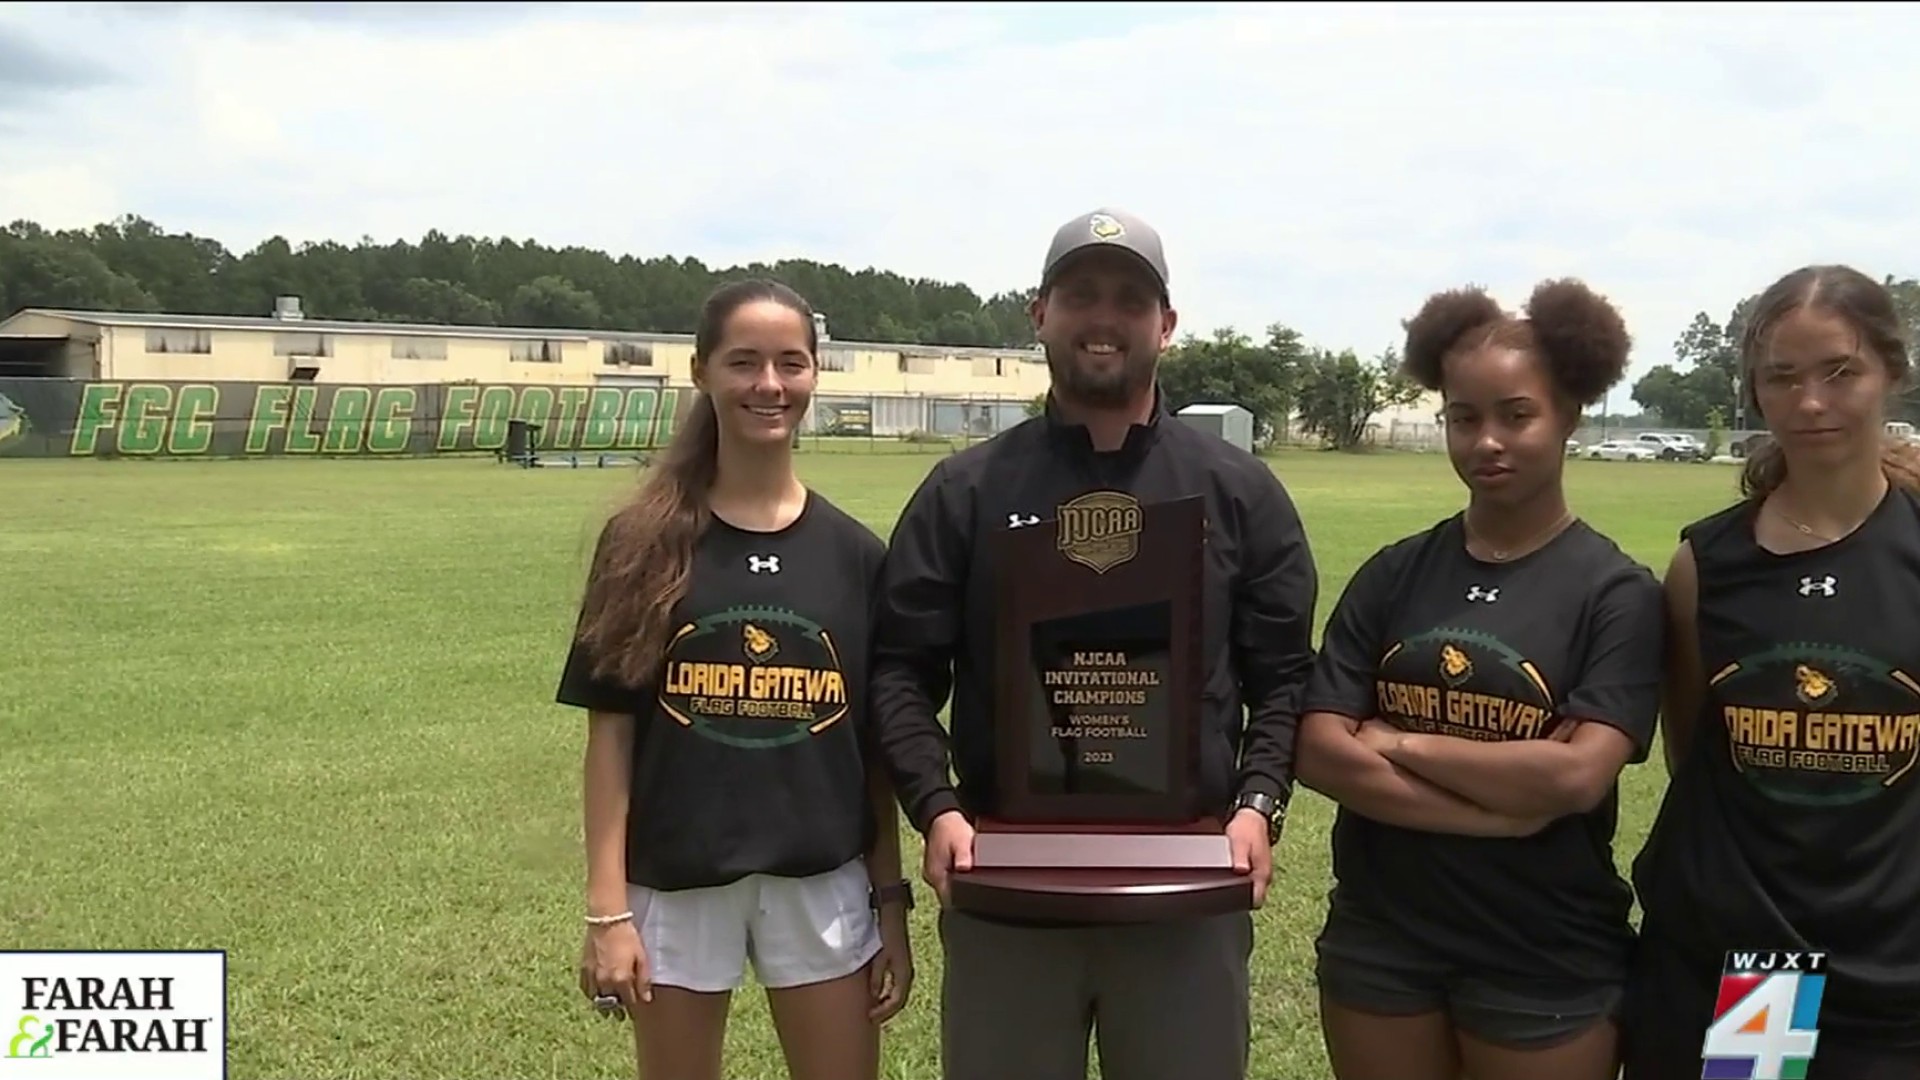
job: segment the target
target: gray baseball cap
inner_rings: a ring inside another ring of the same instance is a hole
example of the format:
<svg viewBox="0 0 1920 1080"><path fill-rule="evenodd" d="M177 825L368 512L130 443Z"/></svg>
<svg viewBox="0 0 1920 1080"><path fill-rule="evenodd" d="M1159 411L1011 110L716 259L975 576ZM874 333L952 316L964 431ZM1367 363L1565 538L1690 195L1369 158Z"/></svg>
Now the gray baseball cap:
<svg viewBox="0 0 1920 1080"><path fill-rule="evenodd" d="M1168 274L1161 238L1156 230L1138 217L1117 209L1103 208L1076 217L1057 229L1047 254L1040 287L1043 293L1050 285L1057 271L1070 257L1090 248L1105 246L1122 250L1138 259L1153 275L1164 298L1168 291Z"/></svg>

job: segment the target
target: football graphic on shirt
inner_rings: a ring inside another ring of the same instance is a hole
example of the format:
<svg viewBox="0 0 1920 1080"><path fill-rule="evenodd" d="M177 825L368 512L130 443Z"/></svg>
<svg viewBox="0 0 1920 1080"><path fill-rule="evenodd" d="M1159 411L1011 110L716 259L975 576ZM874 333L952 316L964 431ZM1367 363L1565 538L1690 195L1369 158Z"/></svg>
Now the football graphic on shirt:
<svg viewBox="0 0 1920 1080"><path fill-rule="evenodd" d="M1920 741L1920 681L1908 672L1856 649L1793 641L1724 664L1710 679L1710 702L1721 723L1734 767L1759 793L1777 802L1813 806L1847 805L1870 799L1906 779L1913 770Z"/></svg>
<svg viewBox="0 0 1920 1080"><path fill-rule="evenodd" d="M705 738L741 749L763 749L793 744L821 734L845 716L849 706L845 672L832 636L815 623L783 608L743 607L725 610L682 625L668 642L659 694L660 708L678 723Z"/></svg>
<svg viewBox="0 0 1920 1080"><path fill-rule="evenodd" d="M1554 716L1554 701L1543 675L1523 654L1489 633L1473 629L1442 627L1401 639L1388 650L1379 663L1376 696L1381 715L1405 730L1486 741L1543 737Z"/></svg>

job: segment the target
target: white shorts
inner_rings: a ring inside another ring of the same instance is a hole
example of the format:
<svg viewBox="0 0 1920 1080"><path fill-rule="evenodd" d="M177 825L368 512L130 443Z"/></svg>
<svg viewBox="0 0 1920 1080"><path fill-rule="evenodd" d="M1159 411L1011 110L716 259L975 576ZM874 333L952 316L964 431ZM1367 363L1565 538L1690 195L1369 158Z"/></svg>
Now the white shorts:
<svg viewBox="0 0 1920 1080"><path fill-rule="evenodd" d="M761 986L778 989L827 981L857 972L877 954L881 945L877 919L869 904L869 878L862 860L856 859L832 871L804 879L756 874L721 887L665 891L629 884L629 899L654 983L703 993L738 989L749 961Z"/></svg>

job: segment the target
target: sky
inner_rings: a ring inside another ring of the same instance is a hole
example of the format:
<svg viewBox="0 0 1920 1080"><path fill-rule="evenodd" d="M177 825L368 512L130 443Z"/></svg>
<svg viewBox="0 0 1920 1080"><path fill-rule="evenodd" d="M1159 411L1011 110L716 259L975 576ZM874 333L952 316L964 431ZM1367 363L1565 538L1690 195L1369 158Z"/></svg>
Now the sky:
<svg viewBox="0 0 1920 1080"><path fill-rule="evenodd" d="M1374 354L1402 339L1402 324L1434 290L1479 283L1516 310L1538 279L1577 275L1619 304L1637 343L1627 383L1663 361L1696 310L1720 317L1783 272L1810 261L1847 261L1873 274L1920 275L1920 71L1912 63L1920 11L1898 5L1048 4L85 4L0 3L0 218L77 228L131 213L244 250L263 240L416 240L429 229L726 264L795 256L965 283L983 295L1033 285L1052 230L1073 216L1106 205L1138 213L1163 233L1182 330L1289 324L1313 344Z"/></svg>

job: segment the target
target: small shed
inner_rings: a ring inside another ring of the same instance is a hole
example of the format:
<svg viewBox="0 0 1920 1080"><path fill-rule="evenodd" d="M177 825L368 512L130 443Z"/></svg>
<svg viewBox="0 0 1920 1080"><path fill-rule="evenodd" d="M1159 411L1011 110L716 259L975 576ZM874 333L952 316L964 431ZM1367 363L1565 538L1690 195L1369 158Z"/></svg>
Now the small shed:
<svg viewBox="0 0 1920 1080"><path fill-rule="evenodd" d="M1254 431L1253 415L1246 408L1233 404L1207 404L1195 403L1179 410L1176 415L1186 424L1218 436L1233 445L1249 452L1253 451Z"/></svg>

